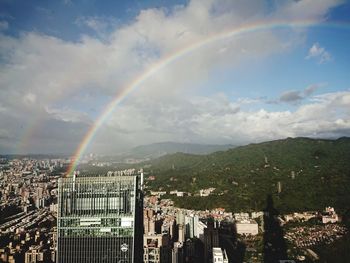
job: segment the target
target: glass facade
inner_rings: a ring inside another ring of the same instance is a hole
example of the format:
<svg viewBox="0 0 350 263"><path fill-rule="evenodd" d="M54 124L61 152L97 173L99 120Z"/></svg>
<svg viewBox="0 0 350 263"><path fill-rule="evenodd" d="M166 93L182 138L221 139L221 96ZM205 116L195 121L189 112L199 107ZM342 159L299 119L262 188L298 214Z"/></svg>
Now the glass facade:
<svg viewBox="0 0 350 263"><path fill-rule="evenodd" d="M142 243L138 240L142 238L142 210L142 198L139 183L138 176L106 176L86 177L82 176L63 178L59 180L58 189L58 263L89 262L103 262L107 263L122 262L139 262L139 253L142 258Z"/></svg>

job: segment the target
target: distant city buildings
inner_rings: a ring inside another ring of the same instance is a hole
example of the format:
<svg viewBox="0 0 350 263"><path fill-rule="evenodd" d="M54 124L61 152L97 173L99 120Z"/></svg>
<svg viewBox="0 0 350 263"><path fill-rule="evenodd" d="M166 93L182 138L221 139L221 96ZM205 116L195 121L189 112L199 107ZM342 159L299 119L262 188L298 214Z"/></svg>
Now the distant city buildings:
<svg viewBox="0 0 350 263"><path fill-rule="evenodd" d="M339 217L335 211L336 210L332 207L326 207L325 211L322 214L322 223L326 224L329 223L335 223L339 222Z"/></svg>
<svg viewBox="0 0 350 263"><path fill-rule="evenodd" d="M232 259L233 255L231 249L227 249L227 244L233 245L235 250L241 241L254 260L246 262L262 262L261 254L254 242L261 242L264 222L263 211L231 213L220 207L204 211L177 208L171 199L166 199L166 195L171 193L179 197L192 195L205 197L214 194L221 194L214 188L203 188L191 193L163 188L158 191L148 191L149 195L143 198L141 188L143 177L135 176L140 172L135 169L112 171L105 170L102 176L83 174L60 179L70 159L48 159L36 160L28 158L8 160L0 159L0 262L16 263L21 262L29 263L42 262L48 263L61 262L107 262L192 263L224 263ZM346 228L337 222L342 221L333 207L328 207L322 212L313 211L299 212L282 215L277 218L282 225L292 221L300 223L312 219L318 222L314 225L290 227L285 233L285 238L296 248L308 249L319 244L330 244L348 233ZM111 167L111 162L100 162L90 155L94 168ZM146 181L157 179L147 173ZM90 164L87 159L81 163ZM177 180L175 175L172 180Z"/></svg>
<svg viewBox="0 0 350 263"><path fill-rule="evenodd" d="M318 214L317 212L310 211L306 211L308 212L297 212L290 214L286 214L284 217L285 221L284 223L291 221L302 221L300 222L311 220L309 219L315 218L319 215Z"/></svg>
<svg viewBox="0 0 350 263"><path fill-rule="evenodd" d="M287 233L285 234L285 238L295 245L297 247L302 248L306 248L313 247L319 244L330 244L338 239L343 237L348 231L347 227L337 224L332 223L328 224L320 224L314 225L307 227L301 226L297 226L289 229Z"/></svg>
<svg viewBox="0 0 350 263"><path fill-rule="evenodd" d="M30 158L14 159L1 158L0 163L0 262L55 262L56 250L56 246L55 237L57 232L55 227L56 223L56 210L48 208L52 205L54 206L57 198L57 180L61 175L59 171L69 164L69 159L34 159Z"/></svg>
<svg viewBox="0 0 350 263"><path fill-rule="evenodd" d="M297 212L290 214L288 214L284 215L284 223L286 223L290 221L307 221L313 218L317 218L321 220L323 224L340 222L340 219L338 215L333 207L326 207L324 211L320 213L315 211Z"/></svg>
<svg viewBox="0 0 350 263"><path fill-rule="evenodd" d="M43 262L54 261L55 259L55 255L53 252L52 256L50 252L48 249L43 248L43 246L42 245L38 245L36 246L31 246L29 249L25 254L25 258L24 262L27 263L32 263Z"/></svg>
<svg viewBox="0 0 350 263"><path fill-rule="evenodd" d="M209 188L205 189L201 189L199 190L199 194L201 197L205 197L210 195L216 188Z"/></svg>

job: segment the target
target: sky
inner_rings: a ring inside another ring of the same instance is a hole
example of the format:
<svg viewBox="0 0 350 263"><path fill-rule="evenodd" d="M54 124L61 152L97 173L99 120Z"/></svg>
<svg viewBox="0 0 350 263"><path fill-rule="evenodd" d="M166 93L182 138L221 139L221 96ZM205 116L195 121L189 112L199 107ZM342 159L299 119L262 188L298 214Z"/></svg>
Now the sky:
<svg viewBox="0 0 350 263"><path fill-rule="evenodd" d="M116 154L138 145L168 141L210 144L228 144L241 145L290 137L336 138L350 135L350 2L338 0L200 0L178 1L174 0L126 1L60 0L44 1L0 0L0 154L19 153L74 153L85 136L119 94L127 94L98 127L86 151L102 154ZM131 85L146 72L151 72L136 85Z"/></svg>

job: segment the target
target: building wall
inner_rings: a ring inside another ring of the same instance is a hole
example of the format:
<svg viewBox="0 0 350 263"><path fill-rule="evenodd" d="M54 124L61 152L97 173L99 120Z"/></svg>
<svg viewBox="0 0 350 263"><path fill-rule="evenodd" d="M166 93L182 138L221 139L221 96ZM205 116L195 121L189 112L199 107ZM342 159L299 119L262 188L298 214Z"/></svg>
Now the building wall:
<svg viewBox="0 0 350 263"><path fill-rule="evenodd" d="M257 235L258 233L258 224L255 222L237 222L236 224L237 234L253 235Z"/></svg>
<svg viewBox="0 0 350 263"><path fill-rule="evenodd" d="M142 258L142 246L138 248L140 242L134 238L139 231L143 232L143 225L139 226L142 221L136 217L142 217L138 210L142 209L139 203L140 202L138 192L138 181L136 176L110 176L106 177L76 177L63 178L59 180L58 193L58 262L62 263L79 262L118 262L118 260L122 260L126 262L135 262L135 258L140 257L134 254L140 252Z"/></svg>

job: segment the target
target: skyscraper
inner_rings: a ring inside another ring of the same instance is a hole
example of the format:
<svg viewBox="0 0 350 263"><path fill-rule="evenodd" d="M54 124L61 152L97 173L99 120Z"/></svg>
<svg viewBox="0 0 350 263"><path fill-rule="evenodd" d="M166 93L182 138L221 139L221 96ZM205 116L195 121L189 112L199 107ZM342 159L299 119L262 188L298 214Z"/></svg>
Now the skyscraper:
<svg viewBox="0 0 350 263"><path fill-rule="evenodd" d="M60 179L58 185L58 263L83 262L103 262L107 263L128 262L142 262L143 233L142 212L142 195L139 178L135 175L121 176L109 175L111 176L74 176Z"/></svg>

